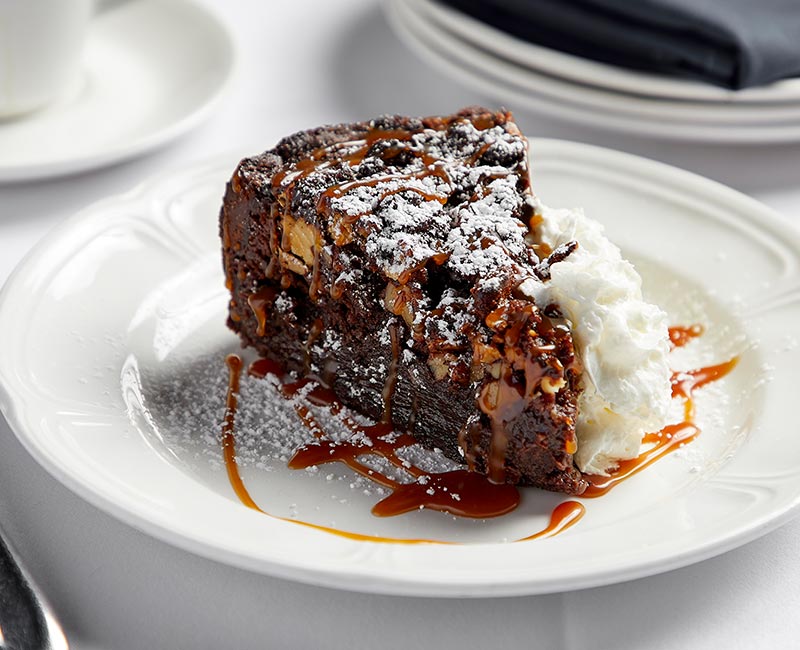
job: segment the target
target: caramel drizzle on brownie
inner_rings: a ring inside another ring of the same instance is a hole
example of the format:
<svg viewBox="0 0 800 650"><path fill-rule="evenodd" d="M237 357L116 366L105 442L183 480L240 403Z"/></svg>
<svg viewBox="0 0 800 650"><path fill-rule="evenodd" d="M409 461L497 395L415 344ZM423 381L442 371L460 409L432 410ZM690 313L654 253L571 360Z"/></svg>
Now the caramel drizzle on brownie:
<svg viewBox="0 0 800 650"><path fill-rule="evenodd" d="M373 128L367 131L364 138L334 143L315 149L309 156L294 163L291 168L282 171L274 175L272 181L273 191L290 196L294 186L299 180L307 177L314 173L339 165L354 167L361 163L369 152L372 145L381 140L409 141L419 130ZM447 181L451 180L442 165L443 161L420 150L404 149L423 161L424 169L419 173L362 179L356 179L332 185L322 192L316 208L321 211L330 209L327 205L331 199L340 196L357 187L365 185L372 186L391 180L407 180L433 175ZM338 155L334 158L329 157L340 149L355 149L346 155ZM437 130L444 130L451 123L442 121ZM438 195L426 195L432 200L439 200ZM405 187L400 190L420 191L416 188Z"/></svg>
<svg viewBox="0 0 800 650"><path fill-rule="evenodd" d="M503 356L495 363L497 367L495 380L484 383L477 398L478 406L490 419L492 434L488 456L487 473L491 481L498 483L505 481L505 460L509 437L508 426L522 413L531 406L534 400L552 401L556 392L571 379L566 373L576 373L574 364L566 368L552 353L557 346L546 341L570 336L569 330L562 325L554 326L546 315L537 312L533 304L515 304L508 302L487 315L486 324L495 333L493 338L498 349L502 350ZM573 453L577 447L573 431L572 436L565 441L568 453ZM540 339L540 332L548 334L547 339ZM474 456L467 460L473 467L475 463ZM478 432L473 424L472 435ZM478 441L473 439L473 448Z"/></svg>
<svg viewBox="0 0 800 650"><path fill-rule="evenodd" d="M267 285L247 297L247 302L256 319L257 325L257 336L264 336L268 314L267 309L271 306L275 299L277 292L273 287Z"/></svg>
<svg viewBox="0 0 800 650"><path fill-rule="evenodd" d="M386 129L374 128L367 131L363 138L334 143L314 150L307 157L293 163L290 167L275 174L272 178L271 185L273 192L289 215L289 208L296 184L301 180L319 172L338 166L353 168L363 161L375 143L382 140L395 140L399 142L407 142L420 133L421 129ZM406 182L398 187L381 192L376 199L378 204L393 195L408 192L419 194L425 201L435 201L443 205L447 202L448 196L425 191L407 182L436 176L449 185L452 181L447 171L447 162L419 148L407 147L391 147L381 156L385 161L402 152L421 160L423 168L417 172L354 179L332 184L320 193L316 205L317 212L333 221L335 215L331 205L332 199L340 198L358 187L376 187L382 183L395 181ZM495 119L465 118L454 120L426 120L425 128L442 131L457 121L470 123L479 130L485 130L499 124ZM478 161L494 142L488 141L463 162L469 166ZM345 227L350 227L370 212L363 212L338 216ZM318 264L315 259L314 275L310 287L310 296L314 301L319 285ZM513 173L509 170L496 172L484 179L483 183ZM405 284L416 269L411 269L399 278L400 284ZM290 250L284 240L280 245L283 251ZM445 256L433 260L437 263L443 263ZM340 238L334 243L341 245L347 242ZM341 150L351 150L346 154L341 154Z"/></svg>

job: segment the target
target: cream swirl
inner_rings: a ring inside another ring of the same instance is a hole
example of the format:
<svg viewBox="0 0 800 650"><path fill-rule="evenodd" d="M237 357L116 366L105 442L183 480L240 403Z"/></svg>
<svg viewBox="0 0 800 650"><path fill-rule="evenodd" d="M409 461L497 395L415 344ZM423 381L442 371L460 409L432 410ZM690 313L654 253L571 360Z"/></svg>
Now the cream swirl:
<svg viewBox="0 0 800 650"><path fill-rule="evenodd" d="M623 259L619 249L604 236L602 225L586 217L581 210L553 209L539 204L536 211L544 218L536 236L552 248L576 240L579 247L564 260L551 266L549 281L529 279L519 289L541 305L554 303L571 323L576 352L582 362L582 392L578 404L576 465L585 473L605 474L621 460L637 457L644 433L660 430L665 424L670 401L670 370L667 359L669 350L667 316L660 308L643 300L640 277L631 263Z"/></svg>

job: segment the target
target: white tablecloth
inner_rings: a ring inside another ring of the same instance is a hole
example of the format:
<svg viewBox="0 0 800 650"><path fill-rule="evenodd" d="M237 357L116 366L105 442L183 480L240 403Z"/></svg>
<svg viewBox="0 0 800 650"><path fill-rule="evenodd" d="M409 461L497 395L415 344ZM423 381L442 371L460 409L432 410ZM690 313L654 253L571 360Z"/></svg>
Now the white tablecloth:
<svg viewBox="0 0 800 650"><path fill-rule="evenodd" d="M88 505L54 480L29 457L0 418L0 519L53 603L75 648L153 649L206 648L437 648L513 648L715 649L800 648L800 521L796 520L764 538L714 559L658 576L601 588L536 597L469 600L420 599L355 594L301 585L233 569L171 547L133 529ZM106 170L53 181L0 187L0 283L29 248L53 226L80 208L106 196L124 191L146 179L226 151L256 152L269 147L284 134L322 123L367 118L383 113L432 114L490 100L444 78L407 51L393 34L374 0L338 0L334 2L258 0L204 0L220 12L240 43L241 62L237 79L221 110L204 126L163 151ZM725 182L765 202L800 224L800 146L730 147L664 143L603 133L522 112L516 118L527 135L565 138L609 146L669 162Z"/></svg>

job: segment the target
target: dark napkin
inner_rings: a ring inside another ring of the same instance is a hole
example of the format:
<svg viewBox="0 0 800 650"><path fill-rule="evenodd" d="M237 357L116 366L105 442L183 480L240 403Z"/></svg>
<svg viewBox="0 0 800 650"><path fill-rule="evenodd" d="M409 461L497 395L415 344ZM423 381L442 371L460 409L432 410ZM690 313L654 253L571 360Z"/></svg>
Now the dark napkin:
<svg viewBox="0 0 800 650"><path fill-rule="evenodd" d="M800 74L800 0L439 0L501 30L520 38L546 47L621 66L698 79L717 85L737 89L760 85Z"/></svg>

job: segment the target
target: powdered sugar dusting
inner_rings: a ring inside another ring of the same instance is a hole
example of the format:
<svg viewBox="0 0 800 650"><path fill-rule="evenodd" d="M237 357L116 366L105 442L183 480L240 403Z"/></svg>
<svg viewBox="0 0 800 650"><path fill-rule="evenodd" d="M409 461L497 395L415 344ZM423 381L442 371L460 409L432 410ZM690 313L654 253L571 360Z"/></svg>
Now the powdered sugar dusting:
<svg viewBox="0 0 800 650"><path fill-rule="evenodd" d="M415 481L412 476L369 453L370 440L362 433L353 431L346 421L369 424L365 417L345 409L335 415L327 408L313 405L306 397L315 385L306 385L290 400L282 396L277 379L272 374L260 379L242 374L235 428L236 460L240 469L270 472L286 469L286 464L298 448L316 441L314 433L301 420L294 409L298 403L309 409L323 430L325 438L332 441L346 441L365 446L365 454L358 459L366 465L401 483ZM195 464L206 464L215 471L225 473L221 441L228 377L222 355L210 355L196 361L190 370L173 376L155 375L145 370L141 372L139 391L148 420L157 425L158 447L166 449L173 462L177 454L185 461L190 458ZM385 490L369 480L324 464L322 471L317 467L308 468L305 473L317 480L346 482L353 491L370 496L385 496ZM439 454L415 445L407 453L427 471L446 471L453 464Z"/></svg>
<svg viewBox="0 0 800 650"><path fill-rule="evenodd" d="M423 128L402 138L389 129L385 138L367 144L365 140L354 141L355 149L346 143L333 144L313 170L293 187L293 205L315 205L325 197L329 207L325 229L332 240L356 244L384 276L406 283L409 274L420 272L434 260L436 264L445 263L452 274L473 282L502 270L513 270L530 262L532 253L526 242L527 226L520 217L524 201L530 198L527 177L527 147L523 136L503 123L480 130L467 117L450 123L446 129ZM362 158L344 159L344 151L354 152L358 146L368 147ZM283 183L295 177L290 169Z"/></svg>
<svg viewBox="0 0 800 650"><path fill-rule="evenodd" d="M465 333L468 328L475 324L475 318L470 309L469 301L465 298L458 296L456 291L452 289L446 289L435 311L437 318L428 318L425 323L429 338L440 342L437 347L444 350L453 349L458 349L468 343Z"/></svg>
<svg viewBox="0 0 800 650"><path fill-rule="evenodd" d="M444 250L442 240L449 228L451 217L438 201L421 201L411 193L410 195L396 194L385 200L380 211L363 217L360 224L370 230L365 240L364 247L367 254L381 263L383 272L390 278L397 279L403 274L414 269L420 268L430 259Z"/></svg>

